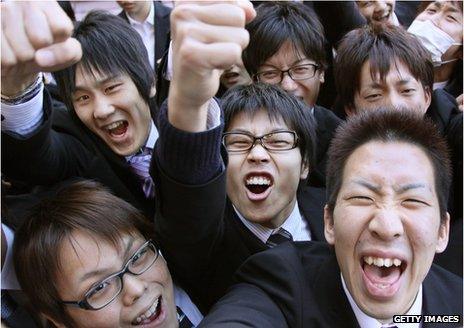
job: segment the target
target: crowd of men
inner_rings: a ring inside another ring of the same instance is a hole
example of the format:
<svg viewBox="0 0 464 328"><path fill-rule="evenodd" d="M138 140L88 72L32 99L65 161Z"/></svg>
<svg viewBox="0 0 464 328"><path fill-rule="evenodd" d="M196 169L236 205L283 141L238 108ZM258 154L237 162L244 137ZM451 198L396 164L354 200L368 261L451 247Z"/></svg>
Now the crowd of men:
<svg viewBox="0 0 464 328"><path fill-rule="evenodd" d="M119 15L93 10L78 22L64 1L2 2L1 92L2 252L2 325L9 327L374 327L463 327L462 243L462 115L463 1L383 1L306 2L178 1L172 10L157 1L118 1L122 11Z"/></svg>

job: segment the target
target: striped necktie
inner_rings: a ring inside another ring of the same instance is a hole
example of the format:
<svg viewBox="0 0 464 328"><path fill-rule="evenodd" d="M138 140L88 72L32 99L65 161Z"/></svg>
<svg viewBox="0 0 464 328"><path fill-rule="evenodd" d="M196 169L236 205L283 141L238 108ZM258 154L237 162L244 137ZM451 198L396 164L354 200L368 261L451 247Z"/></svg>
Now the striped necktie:
<svg viewBox="0 0 464 328"><path fill-rule="evenodd" d="M184 313L178 306L177 308L177 315L179 324L179 328L190 328L195 327Z"/></svg>
<svg viewBox="0 0 464 328"><path fill-rule="evenodd" d="M132 156L128 161L130 165L132 170L139 178L141 182L143 191L147 199L153 199L155 190L153 181L149 173L150 162L152 154L152 149L147 147L143 147L142 151Z"/></svg>
<svg viewBox="0 0 464 328"><path fill-rule="evenodd" d="M284 242L293 240L292 235L286 230L282 228L280 228L277 232L277 233L272 234L268 239L266 243L267 246L271 248Z"/></svg>

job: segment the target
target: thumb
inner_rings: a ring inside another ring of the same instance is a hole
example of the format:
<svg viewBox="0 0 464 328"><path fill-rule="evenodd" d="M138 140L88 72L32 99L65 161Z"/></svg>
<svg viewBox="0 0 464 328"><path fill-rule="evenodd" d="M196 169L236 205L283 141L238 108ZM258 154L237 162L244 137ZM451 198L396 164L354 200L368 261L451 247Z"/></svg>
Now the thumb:
<svg viewBox="0 0 464 328"><path fill-rule="evenodd" d="M72 65L76 63L81 59L82 55L82 51L81 44L74 38L68 38L66 41L59 43L54 44L48 47L36 51L35 58L36 63L41 67L43 71L51 72L54 71L59 70Z"/></svg>

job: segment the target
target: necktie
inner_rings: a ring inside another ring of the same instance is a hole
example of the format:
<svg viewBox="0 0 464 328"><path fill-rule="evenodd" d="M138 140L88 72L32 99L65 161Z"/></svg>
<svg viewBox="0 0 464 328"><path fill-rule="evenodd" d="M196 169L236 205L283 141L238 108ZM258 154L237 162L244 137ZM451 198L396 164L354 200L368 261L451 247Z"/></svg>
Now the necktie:
<svg viewBox="0 0 464 328"><path fill-rule="evenodd" d="M188 318L178 306L177 309L177 313L179 325L179 328L190 328L194 327L194 326Z"/></svg>
<svg viewBox="0 0 464 328"><path fill-rule="evenodd" d="M152 179L149 173L150 162L152 154L152 149L144 146L142 152L134 155L129 159L129 163L133 172L138 176L142 184L142 188L147 199L154 199L154 184Z"/></svg>
<svg viewBox="0 0 464 328"><path fill-rule="evenodd" d="M293 239L291 234L286 230L282 228L280 228L277 233L271 235L268 239L266 243L267 246L271 248L282 243L286 241L292 241Z"/></svg>

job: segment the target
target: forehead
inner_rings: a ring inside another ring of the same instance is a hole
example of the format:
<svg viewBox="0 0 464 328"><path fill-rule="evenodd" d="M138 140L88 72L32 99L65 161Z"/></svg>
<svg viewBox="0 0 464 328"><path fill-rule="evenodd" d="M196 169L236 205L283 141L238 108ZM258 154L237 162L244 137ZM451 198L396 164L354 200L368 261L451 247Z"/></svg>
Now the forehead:
<svg viewBox="0 0 464 328"><path fill-rule="evenodd" d="M382 187L398 187L408 184L420 184L426 186L427 189L435 193L433 166L431 161L425 152L419 147L410 143L395 141L388 142L376 141L371 141L360 146L348 157L343 170L343 186L348 187L355 181L365 181Z"/></svg>
<svg viewBox="0 0 464 328"><path fill-rule="evenodd" d="M310 59L304 53L301 49L289 41L285 41L282 45L277 51L277 52L267 59L265 61L262 65L285 66L292 65L299 61L306 59Z"/></svg>
<svg viewBox="0 0 464 328"><path fill-rule="evenodd" d="M446 12L447 11L455 12L461 14L462 17L462 11L457 2L455 1L435 1L431 3L425 8L433 7L432 6L438 9Z"/></svg>
<svg viewBox="0 0 464 328"><path fill-rule="evenodd" d="M382 78L380 75L380 67L375 67L376 63L374 63L370 60L365 61L361 68L360 75L360 88L367 87L374 82L380 84L393 84L399 81L413 80L421 84L412 74L408 66L398 59L394 59L390 62L388 70Z"/></svg>
<svg viewBox="0 0 464 328"><path fill-rule="evenodd" d="M129 75L125 72L118 71L108 72L103 72L94 67L87 68L81 64L76 65L75 82L76 87L83 86L92 86L106 80L117 78L123 79L133 83Z"/></svg>
<svg viewBox="0 0 464 328"><path fill-rule="evenodd" d="M252 111L243 111L239 113L232 118L228 127L228 131L235 130L240 130L247 131L253 133L264 133L277 129L287 129L289 128L279 113L274 116L270 116L269 112L263 109L259 109L259 110L251 112Z"/></svg>

